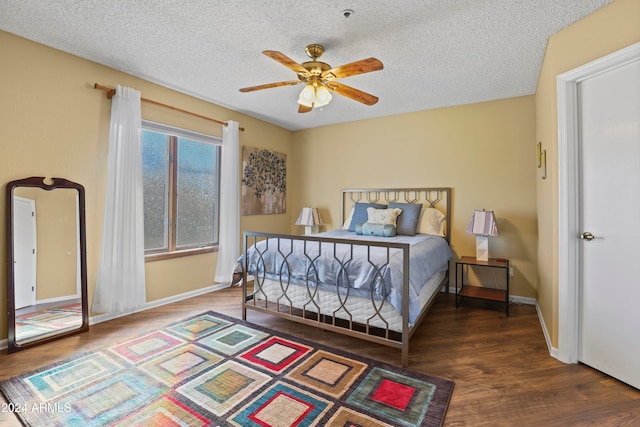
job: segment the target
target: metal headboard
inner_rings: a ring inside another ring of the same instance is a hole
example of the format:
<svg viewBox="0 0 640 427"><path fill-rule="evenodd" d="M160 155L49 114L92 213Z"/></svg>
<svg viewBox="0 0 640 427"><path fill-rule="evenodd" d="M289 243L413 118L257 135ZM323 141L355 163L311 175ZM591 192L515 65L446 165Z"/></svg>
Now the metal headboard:
<svg viewBox="0 0 640 427"><path fill-rule="evenodd" d="M345 221L347 216L351 209L357 202L364 203L378 203L382 204L397 203L403 203L422 204L426 207L437 209L445 215L446 219L446 234L445 238L450 242L451 230L451 188L447 187L425 187L421 188L404 188L382 189L345 189L341 190L341 208L340 212L341 224Z"/></svg>

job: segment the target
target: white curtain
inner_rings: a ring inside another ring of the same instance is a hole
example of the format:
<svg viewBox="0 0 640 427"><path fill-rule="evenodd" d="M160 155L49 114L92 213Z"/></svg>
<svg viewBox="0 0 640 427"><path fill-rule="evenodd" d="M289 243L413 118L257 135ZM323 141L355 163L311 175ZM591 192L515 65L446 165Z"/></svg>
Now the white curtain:
<svg viewBox="0 0 640 427"><path fill-rule="evenodd" d="M141 123L140 92L130 88L117 86L115 95L112 100L108 163L107 187L102 242L96 286L92 307L93 312L118 312L134 310L144 305L146 301L144 263L144 227L142 165L142 154L140 137Z"/></svg>
<svg viewBox="0 0 640 427"><path fill-rule="evenodd" d="M224 283L230 283L234 264L240 253L240 219L239 196L240 192L239 177L239 124L234 121L228 121L223 130L223 137L221 161L220 206L220 223L218 257L215 276L215 282Z"/></svg>

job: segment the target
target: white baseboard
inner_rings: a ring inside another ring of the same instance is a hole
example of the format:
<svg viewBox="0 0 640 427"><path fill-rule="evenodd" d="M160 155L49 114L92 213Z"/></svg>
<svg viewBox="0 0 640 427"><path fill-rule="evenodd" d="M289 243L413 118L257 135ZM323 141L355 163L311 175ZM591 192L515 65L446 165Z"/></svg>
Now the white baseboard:
<svg viewBox="0 0 640 427"><path fill-rule="evenodd" d="M47 299L45 300L40 300L36 301L36 305L42 305L60 302L63 301L67 301L71 300L80 299L80 295L78 294L73 294L75 295L71 295L60 297Z"/></svg>
<svg viewBox="0 0 640 427"><path fill-rule="evenodd" d="M510 295L510 302L520 304L533 305L537 306L537 301L535 298L525 297L514 295Z"/></svg>
<svg viewBox="0 0 640 427"><path fill-rule="evenodd" d="M536 310L541 326L545 340L547 344L548 351L551 356L558 359L558 349L552 346L550 336L540 309L536 300L535 306Z"/></svg>
<svg viewBox="0 0 640 427"><path fill-rule="evenodd" d="M89 320L89 324L92 325L146 310L158 307L182 300L194 297L229 287L229 283L222 283L195 290L146 303L144 306L134 310L116 313L108 313L91 316ZM5 350L8 346L8 339L0 340L0 350Z"/></svg>
<svg viewBox="0 0 640 427"><path fill-rule="evenodd" d="M134 310L116 313L106 313L97 315L90 317L90 325L99 323L128 315L139 312L158 307L186 299L201 295L229 287L229 283L222 283L188 292L161 299L146 303L144 306Z"/></svg>

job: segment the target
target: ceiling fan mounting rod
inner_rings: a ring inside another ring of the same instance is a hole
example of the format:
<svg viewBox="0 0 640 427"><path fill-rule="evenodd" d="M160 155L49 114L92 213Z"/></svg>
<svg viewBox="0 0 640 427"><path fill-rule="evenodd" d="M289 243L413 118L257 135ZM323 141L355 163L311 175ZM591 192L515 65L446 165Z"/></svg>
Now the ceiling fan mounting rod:
<svg viewBox="0 0 640 427"><path fill-rule="evenodd" d="M318 58L321 57L325 50L325 49L322 45L318 44L309 44L305 49L306 54L314 61Z"/></svg>

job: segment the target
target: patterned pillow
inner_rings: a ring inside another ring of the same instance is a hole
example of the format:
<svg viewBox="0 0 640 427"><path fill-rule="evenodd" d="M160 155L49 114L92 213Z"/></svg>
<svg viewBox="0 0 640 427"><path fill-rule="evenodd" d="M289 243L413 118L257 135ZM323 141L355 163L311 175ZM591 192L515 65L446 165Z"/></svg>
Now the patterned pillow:
<svg viewBox="0 0 640 427"><path fill-rule="evenodd" d="M413 236L417 233L420 216L423 204L417 203L390 203L388 207L391 208L401 208L403 212L397 219L397 235L406 235Z"/></svg>
<svg viewBox="0 0 640 427"><path fill-rule="evenodd" d="M363 224L367 221L368 215L367 210L369 207L378 208L386 208L387 206L382 204L364 203L359 203L359 202L355 204L354 212L351 220L349 226L348 230L354 232L357 224Z"/></svg>
<svg viewBox="0 0 640 427"><path fill-rule="evenodd" d="M375 224L367 222L367 223L363 224L362 229L362 234L364 235L384 237L391 237L396 236L396 227L391 224Z"/></svg>
<svg viewBox="0 0 640 427"><path fill-rule="evenodd" d="M396 220L398 216L402 213L402 209L397 208L383 209L378 209L371 207L367 208L368 218L367 222L374 224L388 224L396 226Z"/></svg>

